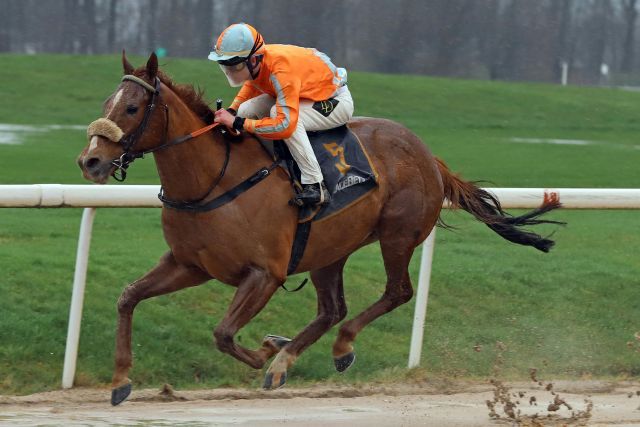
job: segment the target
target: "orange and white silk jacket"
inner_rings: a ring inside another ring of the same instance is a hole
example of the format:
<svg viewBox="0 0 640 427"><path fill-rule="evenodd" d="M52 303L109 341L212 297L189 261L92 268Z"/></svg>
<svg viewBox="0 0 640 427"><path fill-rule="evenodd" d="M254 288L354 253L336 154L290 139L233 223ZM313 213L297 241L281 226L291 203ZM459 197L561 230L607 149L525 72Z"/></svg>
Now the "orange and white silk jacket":
<svg viewBox="0 0 640 427"><path fill-rule="evenodd" d="M266 139L286 139L295 131L298 119L300 98L315 101L321 101L331 98L339 87L344 86L347 80L347 71L343 68L337 68L327 55L314 49L288 45L270 44L266 45L258 76L253 80L246 81L235 98L230 107L237 111L240 104L250 99L263 94L268 94L276 99L275 103L277 115L273 118L269 117L257 120L247 118L244 122L244 129Z"/></svg>

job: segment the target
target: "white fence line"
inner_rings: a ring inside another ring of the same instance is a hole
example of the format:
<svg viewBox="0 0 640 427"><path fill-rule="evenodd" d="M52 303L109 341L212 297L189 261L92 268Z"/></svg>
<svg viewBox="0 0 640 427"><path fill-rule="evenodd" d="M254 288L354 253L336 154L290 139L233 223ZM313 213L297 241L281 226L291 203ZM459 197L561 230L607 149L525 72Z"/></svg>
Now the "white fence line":
<svg viewBox="0 0 640 427"><path fill-rule="evenodd" d="M161 202L156 198L161 186L156 185L77 185L55 184L34 184L30 185L0 185L0 207L161 207ZM540 188L484 188L497 196L505 208L534 208L539 206L544 199L559 198L565 208L576 209L639 209L640 189L636 189Z"/></svg>
<svg viewBox="0 0 640 427"><path fill-rule="evenodd" d="M71 304L62 383L63 388L72 388L75 372L90 242L93 222L96 207L162 207L157 197L160 187L156 185L74 185L52 184L33 184L31 185L0 185L0 208L35 208L84 207L80 231ZM504 208L535 208L540 206L544 200L559 200L564 208L577 209L640 209L640 189L580 189L560 188L554 189L532 188L485 188L497 196ZM408 367L419 366L423 339L435 234L435 230L424 242L412 332Z"/></svg>
<svg viewBox="0 0 640 427"><path fill-rule="evenodd" d="M160 189L160 185L76 185L54 184L33 184L31 185L0 185L0 207L143 207L162 207L161 201L156 197Z"/></svg>

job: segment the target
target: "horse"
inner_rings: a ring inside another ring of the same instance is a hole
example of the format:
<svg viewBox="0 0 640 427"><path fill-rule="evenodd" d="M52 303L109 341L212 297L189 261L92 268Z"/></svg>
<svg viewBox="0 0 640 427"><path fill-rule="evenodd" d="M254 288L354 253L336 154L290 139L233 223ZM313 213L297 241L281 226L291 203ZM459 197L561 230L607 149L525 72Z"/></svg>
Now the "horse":
<svg viewBox="0 0 640 427"><path fill-rule="evenodd" d="M134 69L122 51L123 76L121 83L103 105L103 118L99 119L77 161L86 180L104 184L112 177L123 180L129 163L146 153L153 153L162 188L162 228L169 250L150 271L126 287L117 301L118 314L111 402L115 406L129 397L132 387L128 374L132 364L131 338L133 310L142 300L202 284L212 279L237 288L227 311L213 332L217 349L258 370L274 356L265 374L264 389L275 389L286 383L287 371L304 350L348 315L343 290L343 270L350 255L363 246L379 241L387 279L383 296L359 314L340 325L332 350L336 370L344 371L355 361L354 342L359 332L372 321L411 300L413 293L408 267L413 252L439 222L442 205L446 199L452 208L463 208L503 238L547 252L554 241L518 227L552 221L537 218L560 205L552 201L517 218L503 211L496 197L454 174L416 135L399 123L379 118L354 117L347 125L363 144L378 174L378 185L356 203L312 225L304 255L293 273L309 272L318 300L316 317L292 339L268 334L257 349L247 349L234 340L234 335L263 309L285 280L298 220L298 207L288 203L294 193L285 168L273 167L273 160L254 135L242 131L231 144L232 131L213 122L213 112L193 86L175 84L159 67L154 53L143 66ZM193 206L224 198L224 203L204 212L174 208L178 205ZM245 193L228 195L258 175L259 179Z"/></svg>

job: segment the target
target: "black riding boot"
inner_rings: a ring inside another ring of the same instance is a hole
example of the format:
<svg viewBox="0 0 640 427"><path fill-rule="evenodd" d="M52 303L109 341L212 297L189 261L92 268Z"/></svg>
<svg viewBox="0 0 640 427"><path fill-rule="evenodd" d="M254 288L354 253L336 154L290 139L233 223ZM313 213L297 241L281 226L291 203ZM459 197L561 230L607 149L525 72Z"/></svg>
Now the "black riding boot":
<svg viewBox="0 0 640 427"><path fill-rule="evenodd" d="M303 184L303 191L295 197L296 199L306 205L314 206L319 204L322 205L329 203L331 196L323 181L322 183L307 184Z"/></svg>

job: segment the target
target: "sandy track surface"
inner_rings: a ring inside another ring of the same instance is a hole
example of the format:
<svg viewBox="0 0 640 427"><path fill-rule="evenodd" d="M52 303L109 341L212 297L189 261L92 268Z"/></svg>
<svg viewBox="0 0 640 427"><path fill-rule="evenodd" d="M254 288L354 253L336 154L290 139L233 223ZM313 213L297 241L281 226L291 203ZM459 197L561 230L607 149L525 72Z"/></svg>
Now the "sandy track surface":
<svg viewBox="0 0 640 427"><path fill-rule="evenodd" d="M609 426L640 426L640 383L587 381L581 382L556 382L552 385L531 383L493 384L466 383L377 385L356 387L332 387L324 386L280 390L269 392L258 390L224 389L194 391L150 390L134 390L130 399L116 408L109 404L110 391L105 389L77 389L36 394L27 396L0 396L0 425L22 426L51 425L80 426L132 425L157 426L181 425L198 426L221 425L256 426L284 425L289 426L482 426L501 425L546 426L572 425ZM491 416L487 401L494 402L495 416Z"/></svg>

